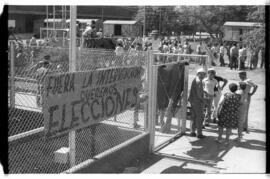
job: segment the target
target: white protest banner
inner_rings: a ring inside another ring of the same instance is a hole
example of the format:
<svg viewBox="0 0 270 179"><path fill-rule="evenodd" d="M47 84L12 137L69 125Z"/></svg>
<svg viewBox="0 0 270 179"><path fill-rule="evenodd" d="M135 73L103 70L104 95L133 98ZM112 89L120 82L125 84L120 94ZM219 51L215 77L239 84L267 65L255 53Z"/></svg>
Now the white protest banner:
<svg viewBox="0 0 270 179"><path fill-rule="evenodd" d="M67 133L72 130L83 128L102 121L133 107L137 104L139 88L141 87L141 83L142 67L126 67L124 68L117 68L105 69L88 72L77 72L62 74L51 75L46 78L45 83L45 92L43 96L44 101L43 110L45 122L45 133L46 137L51 137L62 134Z"/></svg>

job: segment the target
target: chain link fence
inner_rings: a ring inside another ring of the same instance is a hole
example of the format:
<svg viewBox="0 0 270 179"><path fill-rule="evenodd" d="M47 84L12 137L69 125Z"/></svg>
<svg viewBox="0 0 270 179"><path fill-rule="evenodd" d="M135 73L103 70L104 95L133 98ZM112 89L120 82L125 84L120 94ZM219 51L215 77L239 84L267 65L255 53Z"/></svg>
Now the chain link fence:
<svg viewBox="0 0 270 179"><path fill-rule="evenodd" d="M9 109L8 113L9 117L9 139L9 169L10 173L60 173L67 170L72 167L72 163L68 157L70 141L69 135L65 134L55 137L49 139L44 137L44 121L42 105L43 80L41 80L37 71L41 68L44 56L49 55L50 59L47 67L46 74L64 74L69 72L69 57L67 48L53 47L32 47L12 44L9 49L9 60L10 64L9 73ZM143 98L140 103L134 107L116 115L99 123L82 129L76 130L75 141L76 146L75 155L75 165L92 158L96 155L109 150L130 139L141 134L145 129L145 111ZM147 61L147 52L138 52L132 54L128 51L119 56L115 55L114 51L110 50L93 49L85 48L77 48L77 55L78 59L76 65L77 71L82 71L86 72L101 69L111 69L111 68L139 66L145 68ZM141 79L142 85L141 90L138 94L143 94L145 90L144 84L146 76L144 74Z"/></svg>

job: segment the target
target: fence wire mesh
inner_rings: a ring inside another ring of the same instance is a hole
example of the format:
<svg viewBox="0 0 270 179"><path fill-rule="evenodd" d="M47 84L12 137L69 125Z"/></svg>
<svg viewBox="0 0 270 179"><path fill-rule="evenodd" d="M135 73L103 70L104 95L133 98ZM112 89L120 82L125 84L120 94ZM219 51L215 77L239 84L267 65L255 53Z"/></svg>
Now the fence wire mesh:
<svg viewBox="0 0 270 179"><path fill-rule="evenodd" d="M8 116L9 114L9 169L10 173L59 173L69 169L71 167L70 162L65 150L69 148L69 135L66 134L48 139L44 137L44 119L42 111L42 100L41 96L44 91L42 88L44 79L41 79L37 71L42 67L41 63L46 55L51 56L47 67L46 74L64 74L69 72L69 50L66 48L42 46L36 47L25 46L18 44L14 44L14 53L9 55L9 59L14 55L14 79L11 74L12 70L9 68L9 97L10 99ZM75 140L76 144L75 161L76 165L126 141L141 134L144 131L145 113L142 101L132 108L92 126L77 130ZM130 51L126 51L122 55L116 56L113 50L109 50L82 48L77 48L77 55L78 59L76 65L77 71L88 71L121 67L125 67L140 66L144 68L147 62L147 52L142 52L130 53ZM60 160L56 154L59 149L64 150L59 152ZM144 90L144 85L142 85L142 90L138 93L142 94ZM145 79L145 74L142 78L142 84ZM13 48L12 44L10 48Z"/></svg>

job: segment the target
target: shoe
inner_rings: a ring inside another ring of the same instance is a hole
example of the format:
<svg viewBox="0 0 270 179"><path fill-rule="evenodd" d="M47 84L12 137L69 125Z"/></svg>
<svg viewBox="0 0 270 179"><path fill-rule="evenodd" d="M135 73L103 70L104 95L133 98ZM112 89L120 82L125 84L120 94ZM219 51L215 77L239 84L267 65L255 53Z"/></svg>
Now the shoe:
<svg viewBox="0 0 270 179"><path fill-rule="evenodd" d="M216 142L220 144L222 143L222 140L220 139L215 139L215 143Z"/></svg>
<svg viewBox="0 0 270 179"><path fill-rule="evenodd" d="M196 137L196 133L195 132L191 132L190 135L192 137Z"/></svg>
<svg viewBox="0 0 270 179"><path fill-rule="evenodd" d="M205 136L201 134L202 135L199 135L196 137L201 139L207 137Z"/></svg>
<svg viewBox="0 0 270 179"><path fill-rule="evenodd" d="M205 129L205 126L202 126L202 129Z"/></svg>
<svg viewBox="0 0 270 179"><path fill-rule="evenodd" d="M227 141L223 144L227 146L230 144L230 141Z"/></svg>

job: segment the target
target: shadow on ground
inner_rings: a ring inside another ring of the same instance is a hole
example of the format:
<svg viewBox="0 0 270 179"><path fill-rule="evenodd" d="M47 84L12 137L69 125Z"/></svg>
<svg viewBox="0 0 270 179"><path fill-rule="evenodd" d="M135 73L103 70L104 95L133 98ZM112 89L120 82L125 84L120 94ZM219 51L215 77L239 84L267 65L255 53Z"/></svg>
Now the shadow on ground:
<svg viewBox="0 0 270 179"><path fill-rule="evenodd" d="M161 174L168 174L172 173L170 174L181 173L207 173L205 172L207 171L203 170L188 168L184 168L187 164L187 162L183 163L182 165L178 166L173 166L166 169L161 172Z"/></svg>

